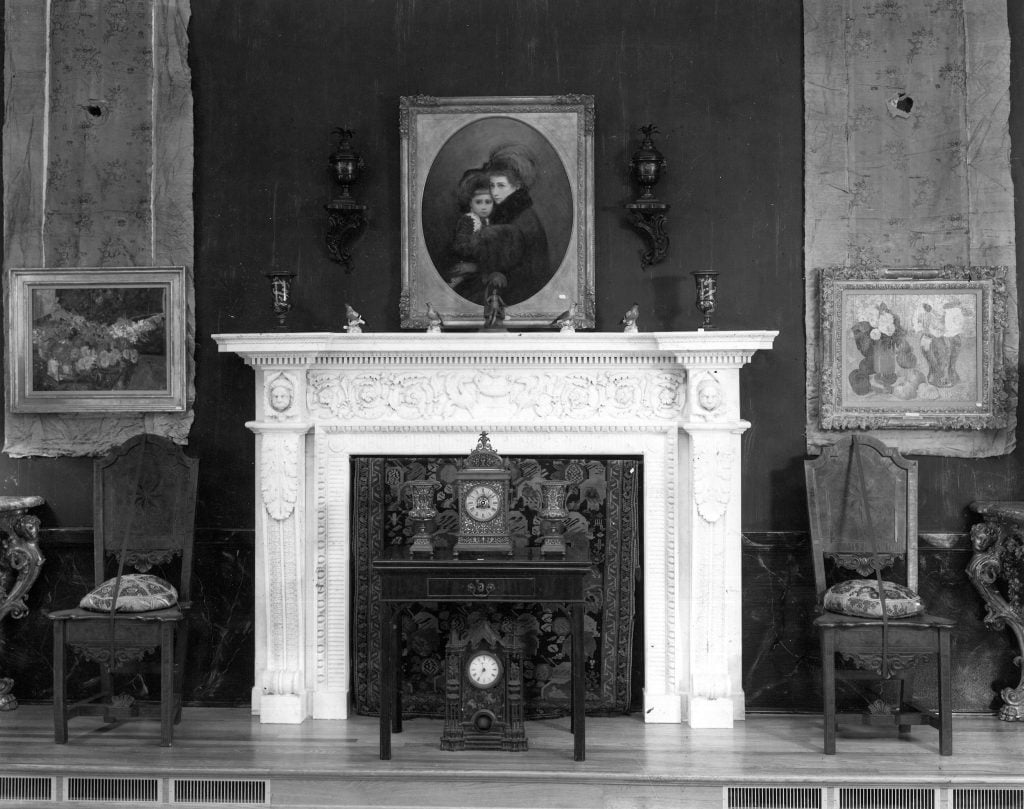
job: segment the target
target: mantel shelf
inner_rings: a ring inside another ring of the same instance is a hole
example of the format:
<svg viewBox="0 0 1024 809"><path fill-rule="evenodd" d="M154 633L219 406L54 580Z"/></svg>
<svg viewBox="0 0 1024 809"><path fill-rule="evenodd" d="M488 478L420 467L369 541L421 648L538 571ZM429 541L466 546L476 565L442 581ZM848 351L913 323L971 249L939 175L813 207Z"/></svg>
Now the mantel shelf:
<svg viewBox="0 0 1024 809"><path fill-rule="evenodd" d="M257 358L263 363L272 362L274 357L307 357L315 363L315 357L366 354L423 356L456 354L460 355L485 354L491 356L557 355L606 354L684 356L738 355L742 365L754 351L770 349L779 331L709 331L684 332L644 332L629 334L618 332L509 332L505 333L453 332L430 334L419 332L346 333L326 332L266 332L211 335L222 352L235 352L248 361Z"/></svg>

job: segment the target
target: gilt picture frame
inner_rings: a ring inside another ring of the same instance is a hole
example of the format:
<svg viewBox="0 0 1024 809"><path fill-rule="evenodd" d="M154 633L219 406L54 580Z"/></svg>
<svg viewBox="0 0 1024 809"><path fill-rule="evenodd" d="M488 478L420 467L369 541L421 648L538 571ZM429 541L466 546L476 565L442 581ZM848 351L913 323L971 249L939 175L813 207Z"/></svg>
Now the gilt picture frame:
<svg viewBox="0 0 1024 809"><path fill-rule="evenodd" d="M439 316L445 329L473 329L484 324L484 280L498 272L506 285L501 290L506 329L545 327L574 305L577 328L592 328L595 322L593 160L594 98L586 95L523 97L437 97L421 95L400 98L402 209L402 286L400 309L402 329L423 329ZM519 194L486 202L488 173L508 169L509 182ZM470 216L475 190L484 215Z"/></svg>
<svg viewBox="0 0 1024 809"><path fill-rule="evenodd" d="M73 269L15 268L8 270L6 311L8 328L6 379L8 408L14 413L71 413L180 412L186 409L186 372L185 267L77 268Z"/></svg>
<svg viewBox="0 0 1024 809"><path fill-rule="evenodd" d="M869 429L931 429L976 430L1001 428L1008 423L1010 395L1017 374L1003 360L1003 339L1007 321L1006 267L946 267L937 269L882 271L832 267L819 271L821 360L819 385L821 429L830 430Z"/></svg>

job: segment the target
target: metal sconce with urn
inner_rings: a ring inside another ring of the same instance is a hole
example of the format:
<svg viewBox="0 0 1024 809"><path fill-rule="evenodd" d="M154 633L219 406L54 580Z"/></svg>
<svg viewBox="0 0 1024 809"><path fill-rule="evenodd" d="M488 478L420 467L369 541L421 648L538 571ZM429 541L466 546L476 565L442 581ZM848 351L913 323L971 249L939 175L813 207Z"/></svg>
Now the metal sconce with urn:
<svg viewBox="0 0 1024 809"><path fill-rule="evenodd" d="M641 188L641 194L637 199L625 206L629 213L629 222L648 239L650 246L641 253L641 265L644 269L665 259L668 251L669 239L665 231L666 213L671 206L655 198L653 190L667 164L665 158L653 143L653 135L659 131L654 124L646 124L639 129L643 137L640 147L633 154L629 164L633 177Z"/></svg>
<svg viewBox="0 0 1024 809"><path fill-rule="evenodd" d="M352 270L350 245L363 231L367 223L366 207L355 200L350 191L350 186L358 181L365 167L362 157L352 149L351 142L354 133L348 128L337 128L332 132L339 137L339 143L328 159L336 180L341 187L341 194L324 206L328 216L326 243L331 259L343 265L349 274Z"/></svg>

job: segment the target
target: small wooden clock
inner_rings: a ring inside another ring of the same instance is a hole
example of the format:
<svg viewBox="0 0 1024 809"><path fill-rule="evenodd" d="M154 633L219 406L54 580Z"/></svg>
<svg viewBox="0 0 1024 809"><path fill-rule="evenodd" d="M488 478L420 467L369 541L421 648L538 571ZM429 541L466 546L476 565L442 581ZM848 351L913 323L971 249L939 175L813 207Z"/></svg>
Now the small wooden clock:
<svg viewBox="0 0 1024 809"><path fill-rule="evenodd" d="M454 478L454 487L459 516L458 531L453 551L455 556L463 555L503 553L511 556L513 549L509 525L509 503L511 472L508 463L497 454L491 445L486 432L482 432L475 449L460 464Z"/></svg>
<svg viewBox="0 0 1024 809"><path fill-rule="evenodd" d="M479 749L484 750L523 751L528 749L523 716L522 679L522 647L515 632L501 638L484 618L465 632L454 626L446 651L446 703L444 728L441 739L441 750Z"/></svg>

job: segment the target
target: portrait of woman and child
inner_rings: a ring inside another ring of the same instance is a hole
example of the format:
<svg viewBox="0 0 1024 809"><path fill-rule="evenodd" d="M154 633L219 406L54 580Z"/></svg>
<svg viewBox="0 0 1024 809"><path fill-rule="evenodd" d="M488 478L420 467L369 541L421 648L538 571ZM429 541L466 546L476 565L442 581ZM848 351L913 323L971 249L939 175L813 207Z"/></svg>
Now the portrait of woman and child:
<svg viewBox="0 0 1024 809"><path fill-rule="evenodd" d="M449 141L432 166L424 192L424 231L431 260L446 285L464 300L487 307L487 295L499 295L503 306L513 306L536 296L552 279L566 252L573 222L572 195L567 176L550 144L523 123L495 118L475 123ZM533 199L536 188L540 198Z"/></svg>

